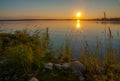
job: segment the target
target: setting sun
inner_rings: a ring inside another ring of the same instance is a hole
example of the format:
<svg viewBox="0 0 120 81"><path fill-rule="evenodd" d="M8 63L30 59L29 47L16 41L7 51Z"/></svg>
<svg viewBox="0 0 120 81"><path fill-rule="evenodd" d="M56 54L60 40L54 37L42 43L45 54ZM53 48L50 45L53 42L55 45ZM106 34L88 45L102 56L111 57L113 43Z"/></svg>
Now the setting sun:
<svg viewBox="0 0 120 81"><path fill-rule="evenodd" d="M81 15L81 13L79 12L75 15L78 17L82 16Z"/></svg>

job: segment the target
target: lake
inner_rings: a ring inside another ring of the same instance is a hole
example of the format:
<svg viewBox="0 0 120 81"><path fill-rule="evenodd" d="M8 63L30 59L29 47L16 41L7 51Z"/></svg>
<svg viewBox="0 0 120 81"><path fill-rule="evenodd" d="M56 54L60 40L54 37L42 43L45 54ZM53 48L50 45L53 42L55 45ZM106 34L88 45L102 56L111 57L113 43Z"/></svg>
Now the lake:
<svg viewBox="0 0 120 81"><path fill-rule="evenodd" d="M11 32L11 33L16 30L21 30L25 29L29 30L31 34L36 30L45 30L47 27L49 30L51 40L54 44L55 47L59 47L61 45L65 43L65 40L69 40L70 41L73 48L74 54L73 58L74 57L79 57L79 54L80 50L84 45L84 41L87 41L88 45L89 45L91 50L94 48L95 48L96 42L101 42L102 49L104 50L105 46L105 41L107 38L109 34L110 29L113 37L112 42L112 47L119 50L120 46L120 22L109 22L91 21L83 21L77 20L75 21L0 21L0 32L4 32L8 33Z"/></svg>

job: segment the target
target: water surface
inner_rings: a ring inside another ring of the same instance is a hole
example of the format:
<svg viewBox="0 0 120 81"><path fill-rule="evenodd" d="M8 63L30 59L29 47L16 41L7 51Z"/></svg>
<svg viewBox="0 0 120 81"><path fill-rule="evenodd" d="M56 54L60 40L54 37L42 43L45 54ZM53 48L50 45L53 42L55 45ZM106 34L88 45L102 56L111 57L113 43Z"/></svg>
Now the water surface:
<svg viewBox="0 0 120 81"><path fill-rule="evenodd" d="M108 30L109 26L111 31L112 31L113 40L112 43L112 47L118 49L120 46L120 35L119 37L120 31L120 22L104 22L88 21L82 21L78 20L76 21L0 21L0 30L1 32L5 32L7 33L12 32L16 30L20 30L27 29L29 30L31 34L36 30L45 30L47 27L49 30L50 36L53 43L54 43L55 47L59 47L60 45L65 43L65 40L69 39L70 40L71 38L72 45L74 49L74 57L78 57L79 56L79 52L80 50L84 45L83 46L83 41L87 41L89 45L89 46L93 47L90 49L94 48L94 44L95 45L97 40L100 40L102 45L104 46L105 38L106 40L109 34L109 28Z"/></svg>

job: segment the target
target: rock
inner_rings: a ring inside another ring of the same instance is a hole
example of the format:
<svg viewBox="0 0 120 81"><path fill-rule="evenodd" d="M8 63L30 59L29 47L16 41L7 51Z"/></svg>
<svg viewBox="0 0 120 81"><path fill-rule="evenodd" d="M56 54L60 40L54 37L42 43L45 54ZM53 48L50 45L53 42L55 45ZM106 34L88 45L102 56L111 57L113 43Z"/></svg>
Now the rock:
<svg viewBox="0 0 120 81"><path fill-rule="evenodd" d="M39 81L37 78L33 77L28 81Z"/></svg>
<svg viewBox="0 0 120 81"><path fill-rule="evenodd" d="M69 63L64 63L60 66L65 69L69 68L70 64L69 66Z"/></svg>
<svg viewBox="0 0 120 81"><path fill-rule="evenodd" d="M10 40L10 38L8 37L3 37L3 42L9 42Z"/></svg>
<svg viewBox="0 0 120 81"><path fill-rule="evenodd" d="M8 62L7 58L3 57L2 56L0 63L0 64L4 64Z"/></svg>
<svg viewBox="0 0 120 81"><path fill-rule="evenodd" d="M61 64L55 64L55 66L57 69L61 69L62 68Z"/></svg>
<svg viewBox="0 0 120 81"><path fill-rule="evenodd" d="M84 81L85 78L82 76L80 76L79 79L80 81Z"/></svg>
<svg viewBox="0 0 120 81"><path fill-rule="evenodd" d="M45 63L45 68L48 69L52 70L53 68L53 63L47 63L46 65Z"/></svg>
<svg viewBox="0 0 120 81"><path fill-rule="evenodd" d="M97 81L99 80L97 79L101 79L100 75L93 75L94 80Z"/></svg>
<svg viewBox="0 0 120 81"><path fill-rule="evenodd" d="M13 78L13 80L17 80L18 79L17 75L14 75Z"/></svg>
<svg viewBox="0 0 120 81"><path fill-rule="evenodd" d="M75 61L70 63L70 67L74 73L84 73L85 72L85 68L81 62L79 61Z"/></svg>
<svg viewBox="0 0 120 81"><path fill-rule="evenodd" d="M45 72L46 70L47 69L42 69L41 73L42 72Z"/></svg>
<svg viewBox="0 0 120 81"><path fill-rule="evenodd" d="M3 40L2 49L6 49L6 47L7 47L10 40L10 38L6 37L5 37L1 40Z"/></svg>

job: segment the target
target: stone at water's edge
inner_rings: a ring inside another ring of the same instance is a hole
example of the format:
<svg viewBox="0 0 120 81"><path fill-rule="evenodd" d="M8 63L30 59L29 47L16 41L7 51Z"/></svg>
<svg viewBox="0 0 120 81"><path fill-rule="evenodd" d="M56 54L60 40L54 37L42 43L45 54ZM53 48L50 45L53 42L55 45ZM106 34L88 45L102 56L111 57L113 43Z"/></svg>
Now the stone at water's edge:
<svg viewBox="0 0 120 81"><path fill-rule="evenodd" d="M70 63L70 67L74 73L84 73L85 71L86 70L84 65L79 61L75 61Z"/></svg>
<svg viewBox="0 0 120 81"><path fill-rule="evenodd" d="M3 42L9 42L10 40L10 38L8 37L4 37L2 38Z"/></svg>
<svg viewBox="0 0 120 81"><path fill-rule="evenodd" d="M8 37L4 37L2 38L3 44L2 45L2 49L5 49L7 47L10 40L10 38Z"/></svg>
<svg viewBox="0 0 120 81"><path fill-rule="evenodd" d="M49 62L50 63L45 64L45 68L48 69L52 70L53 68L53 63Z"/></svg>
<svg viewBox="0 0 120 81"><path fill-rule="evenodd" d="M86 79L82 76L80 76L79 79L80 81L84 81Z"/></svg>
<svg viewBox="0 0 120 81"><path fill-rule="evenodd" d="M58 69L63 69L61 68L65 69L69 69L68 68L72 69L73 73L79 74L79 75L85 72L85 70L86 70L84 65L79 61L72 61L74 62L66 63L58 64L54 64L50 62L45 64L45 68L51 70L53 70L53 66L54 66Z"/></svg>
<svg viewBox="0 0 120 81"><path fill-rule="evenodd" d="M60 66L65 69L66 69L70 67L69 63L64 63Z"/></svg>
<svg viewBox="0 0 120 81"><path fill-rule="evenodd" d="M55 67L58 69L62 69L62 65L60 64L55 64Z"/></svg>
<svg viewBox="0 0 120 81"><path fill-rule="evenodd" d="M39 81L37 78L33 77L28 81Z"/></svg>

